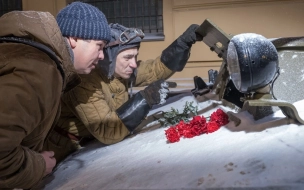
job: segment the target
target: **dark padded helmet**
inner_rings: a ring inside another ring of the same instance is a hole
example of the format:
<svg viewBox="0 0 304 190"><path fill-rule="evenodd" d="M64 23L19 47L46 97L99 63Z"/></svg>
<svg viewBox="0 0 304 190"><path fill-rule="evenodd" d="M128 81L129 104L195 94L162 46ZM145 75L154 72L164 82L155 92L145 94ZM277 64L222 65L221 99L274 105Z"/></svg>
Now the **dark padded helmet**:
<svg viewBox="0 0 304 190"><path fill-rule="evenodd" d="M122 25L116 23L116 24L111 23L109 26L111 30L111 39L109 43L107 45L104 51L104 55L105 55L104 59L99 61L99 65L103 68L103 70L107 72L108 78L110 79L113 77L115 69L117 55L122 51L129 48L138 47L139 49L143 36L144 38L144 34L140 29L134 28L128 28Z"/></svg>

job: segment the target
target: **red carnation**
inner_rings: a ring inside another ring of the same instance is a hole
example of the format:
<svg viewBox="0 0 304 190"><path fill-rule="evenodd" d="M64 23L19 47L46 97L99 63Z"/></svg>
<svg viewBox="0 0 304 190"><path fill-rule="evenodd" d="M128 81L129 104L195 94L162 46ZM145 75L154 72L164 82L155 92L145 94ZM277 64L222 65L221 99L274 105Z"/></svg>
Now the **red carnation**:
<svg viewBox="0 0 304 190"><path fill-rule="evenodd" d="M184 129L183 132L183 136L186 138L192 138L197 135L196 134L195 130L193 130L193 125L192 127L189 123Z"/></svg>
<svg viewBox="0 0 304 190"><path fill-rule="evenodd" d="M182 120L175 126L176 128L176 129L180 136L183 136L184 134L184 132L183 132L187 126L187 124Z"/></svg>
<svg viewBox="0 0 304 190"><path fill-rule="evenodd" d="M219 126L221 126L225 125L229 123L229 118L227 114L223 111L221 109L217 109L216 111L212 113L210 117L210 121L216 121L214 122L218 123Z"/></svg>
<svg viewBox="0 0 304 190"><path fill-rule="evenodd" d="M191 128L193 134L194 132L195 136L198 136L203 133L202 130L203 132L202 127L202 125L193 125Z"/></svg>
<svg viewBox="0 0 304 190"><path fill-rule="evenodd" d="M200 129L200 134L203 134L208 133L207 125L206 121L204 124L201 124Z"/></svg>
<svg viewBox="0 0 304 190"><path fill-rule="evenodd" d="M195 124L199 124L201 121L201 116L194 116L190 122L190 124L193 124L191 125Z"/></svg>
<svg viewBox="0 0 304 190"><path fill-rule="evenodd" d="M194 116L192 120L190 122L191 125L195 125L204 124L206 123L206 118L203 116Z"/></svg>
<svg viewBox="0 0 304 190"><path fill-rule="evenodd" d="M203 116L194 116L192 120L191 120L189 124L191 125L192 129L192 130L196 135L197 136L201 134L206 133L206 118Z"/></svg>
<svg viewBox="0 0 304 190"><path fill-rule="evenodd" d="M165 136L166 134L167 140L171 143L172 143L180 141L180 136L179 134L175 128L175 127L172 126L166 130L165 131Z"/></svg>
<svg viewBox="0 0 304 190"><path fill-rule="evenodd" d="M217 122L213 121L211 121L207 123L207 133L211 133L218 130L220 127L220 126Z"/></svg>

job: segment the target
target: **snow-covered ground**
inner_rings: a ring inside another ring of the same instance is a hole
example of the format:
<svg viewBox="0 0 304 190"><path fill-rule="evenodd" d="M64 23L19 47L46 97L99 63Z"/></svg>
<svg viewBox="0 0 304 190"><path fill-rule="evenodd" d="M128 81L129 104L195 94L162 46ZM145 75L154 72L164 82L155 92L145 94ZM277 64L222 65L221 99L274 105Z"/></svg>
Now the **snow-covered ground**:
<svg viewBox="0 0 304 190"><path fill-rule="evenodd" d="M106 146L96 142L72 155L59 165L52 175L45 178L39 189L52 190L85 189L96 190L103 189L107 190L112 189L239 189L257 189L261 190L270 189L278 190L293 189L304 189L304 125L286 124L289 120L279 111L258 121L252 121L252 116L245 112L238 114L242 119L241 125L236 127L232 121L214 133L206 134L189 139L183 139L175 143L167 143L164 131L167 128L161 128L136 135L132 138L128 138L117 144ZM196 102L195 98L186 92L184 96L175 97L177 101L173 100L169 101L167 105L154 109L150 114L160 110L167 111L174 107L182 110L186 101L193 101L200 109L210 105L214 101ZM203 116L208 116L219 107L226 111L234 111L219 104L218 106L204 113ZM294 104L298 109L300 115L304 115L304 100Z"/></svg>

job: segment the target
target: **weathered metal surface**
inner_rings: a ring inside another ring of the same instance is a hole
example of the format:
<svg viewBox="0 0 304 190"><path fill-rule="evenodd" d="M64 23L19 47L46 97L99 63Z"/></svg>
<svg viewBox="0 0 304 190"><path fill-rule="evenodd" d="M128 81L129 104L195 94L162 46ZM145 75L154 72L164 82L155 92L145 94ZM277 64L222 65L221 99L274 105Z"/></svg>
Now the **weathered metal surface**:
<svg viewBox="0 0 304 190"><path fill-rule="evenodd" d="M228 35L223 31L215 24L210 20L208 19L206 19L200 26L196 31L196 33L201 34L199 35L203 36L203 40L205 43L205 44L209 46L211 51L215 51L217 53L218 57L223 58L225 61L227 57L227 54L228 44L232 36Z"/></svg>
<svg viewBox="0 0 304 190"><path fill-rule="evenodd" d="M288 102L283 100L275 100L271 98L269 98L269 95L264 95L266 96L259 98L261 99L247 100L246 99L245 104L248 103L248 107L269 107L278 106L282 111L285 116L292 119L297 123L304 124L304 120L300 117L297 110L295 106ZM269 114L265 114L265 116L270 115L271 113Z"/></svg>

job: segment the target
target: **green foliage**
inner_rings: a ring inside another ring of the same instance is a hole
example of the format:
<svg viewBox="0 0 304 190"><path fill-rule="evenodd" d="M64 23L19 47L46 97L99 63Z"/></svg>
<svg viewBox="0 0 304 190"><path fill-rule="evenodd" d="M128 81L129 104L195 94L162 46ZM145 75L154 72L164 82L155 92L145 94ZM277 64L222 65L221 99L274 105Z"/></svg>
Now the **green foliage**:
<svg viewBox="0 0 304 190"><path fill-rule="evenodd" d="M197 106L193 106L193 102L186 102L183 110L181 114L178 110L171 107L171 111L161 113L163 117L158 120L161 124L163 127L169 125L174 125L178 123L182 120L183 120L186 122L188 122L190 117L197 115L197 110L198 110Z"/></svg>

